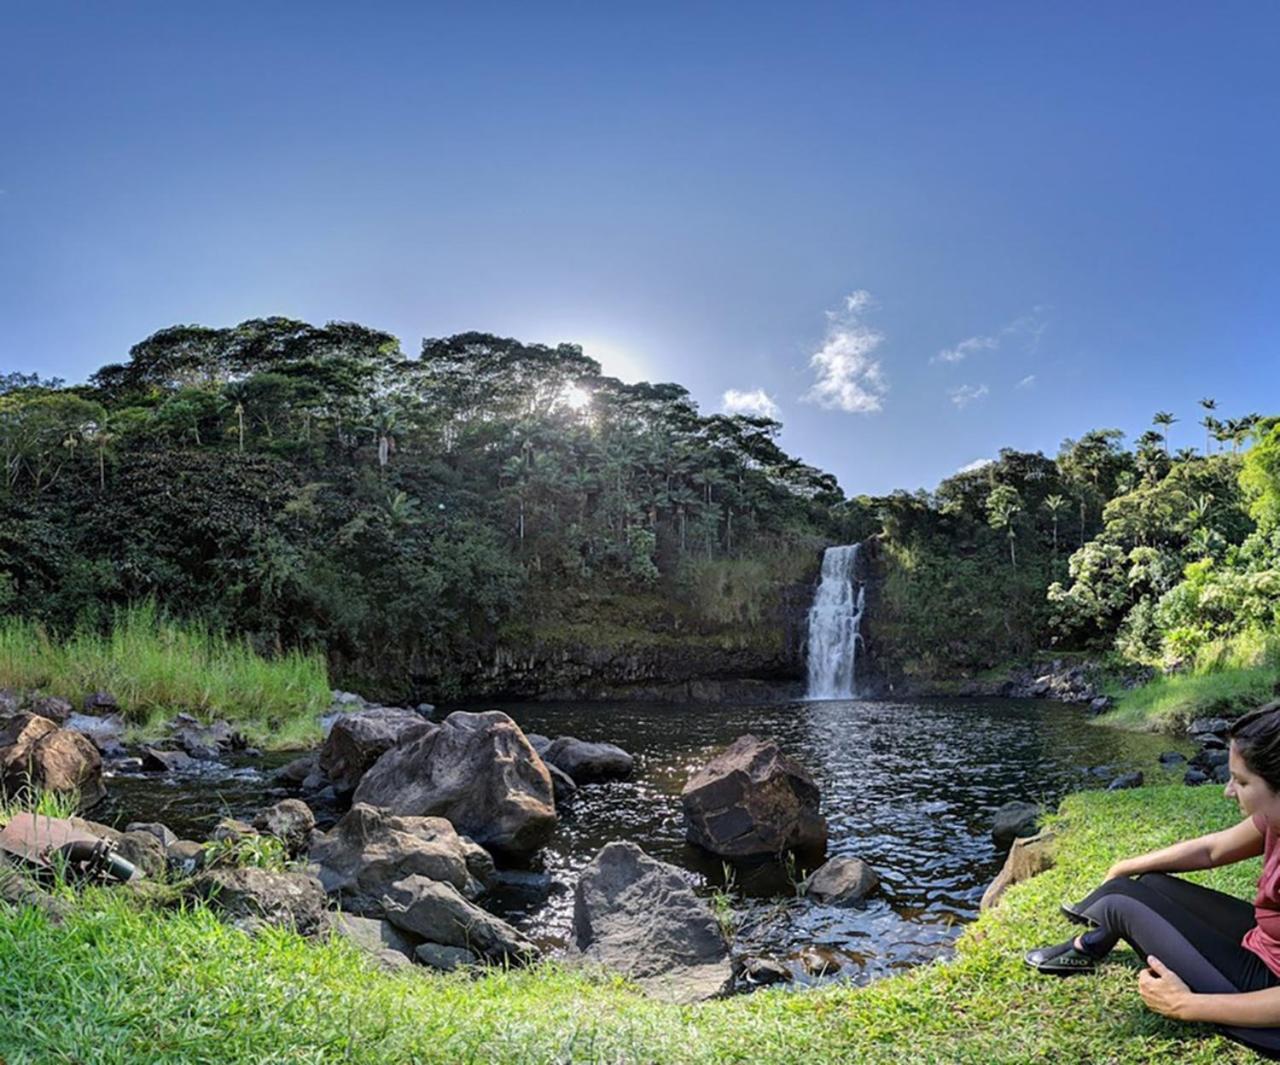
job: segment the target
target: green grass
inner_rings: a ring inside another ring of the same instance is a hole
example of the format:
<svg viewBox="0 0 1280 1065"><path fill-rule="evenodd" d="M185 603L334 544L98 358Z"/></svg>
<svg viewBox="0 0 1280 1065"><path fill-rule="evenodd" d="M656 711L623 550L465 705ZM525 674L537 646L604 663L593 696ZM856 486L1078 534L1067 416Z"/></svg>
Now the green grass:
<svg viewBox="0 0 1280 1065"><path fill-rule="evenodd" d="M1110 1063L1169 1062L1234 1065L1258 1059L1204 1027L1170 1022L1146 1011L1136 992L1137 960L1121 950L1097 977L1059 980L1038 976L1020 962L1025 949L1064 939L1072 929L1057 913L1058 901L1083 895L1115 859L1207 831L1239 816L1217 790L1161 787L1114 793L1095 792L1069 797L1058 820L1062 834L1057 868L1016 889L961 937L955 957L859 989L846 986L800 992L773 991L680 1009L648 1000L613 978L583 975L553 964L477 977L377 972L341 941L313 946L282 932L251 938L220 925L203 909L158 913L140 910L123 896L98 891L60 928L30 910L0 918L0 1056L10 1065L39 1062L136 1063L363 1062L625 1063L822 1062ZM1252 894L1257 861L1193 877L1243 897Z"/></svg>
<svg viewBox="0 0 1280 1065"><path fill-rule="evenodd" d="M182 710L207 720L222 717L237 724L256 742L272 746L295 746L319 736L316 716L329 704L330 689L324 656L291 652L266 659L244 641L233 639L199 624L169 620L150 604L116 613L109 634L83 628L60 640L36 623L13 617L0 619L0 687L37 689L79 704L87 693L106 689L116 697L127 719L145 735Z"/></svg>

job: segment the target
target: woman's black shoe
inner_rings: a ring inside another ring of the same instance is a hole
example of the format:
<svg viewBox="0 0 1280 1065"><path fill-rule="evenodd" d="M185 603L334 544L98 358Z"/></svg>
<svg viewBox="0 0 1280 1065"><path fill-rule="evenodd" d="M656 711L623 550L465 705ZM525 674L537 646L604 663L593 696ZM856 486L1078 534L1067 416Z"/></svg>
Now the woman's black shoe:
<svg viewBox="0 0 1280 1065"><path fill-rule="evenodd" d="M1060 906L1060 912L1070 921L1075 924L1085 926L1097 926L1095 922L1081 911L1077 909L1070 903L1062 903Z"/></svg>
<svg viewBox="0 0 1280 1065"><path fill-rule="evenodd" d="M1059 976L1094 973L1097 963L1094 957L1077 949L1072 940L1062 944L1034 950L1025 955L1026 963L1040 972Z"/></svg>

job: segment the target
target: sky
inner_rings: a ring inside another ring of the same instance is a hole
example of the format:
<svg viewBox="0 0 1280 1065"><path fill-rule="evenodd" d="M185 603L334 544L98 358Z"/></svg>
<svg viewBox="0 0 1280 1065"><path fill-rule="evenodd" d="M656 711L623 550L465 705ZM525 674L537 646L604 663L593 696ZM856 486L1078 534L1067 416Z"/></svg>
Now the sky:
<svg viewBox="0 0 1280 1065"><path fill-rule="evenodd" d="M1203 445L1198 399L1213 396L1223 416L1280 411L1280 6L1270 2L974 3L344 3L97 4L0 0L0 368L81 380L157 329L180 322L222 326L265 315L359 322L391 331L415 355L423 339L472 329L549 343L574 341L624 380L677 380L706 410L765 411L780 419L787 451L836 475L849 494L926 487L1005 446L1054 453L1065 437L1113 425L1136 437L1159 409L1176 414L1171 446Z"/></svg>

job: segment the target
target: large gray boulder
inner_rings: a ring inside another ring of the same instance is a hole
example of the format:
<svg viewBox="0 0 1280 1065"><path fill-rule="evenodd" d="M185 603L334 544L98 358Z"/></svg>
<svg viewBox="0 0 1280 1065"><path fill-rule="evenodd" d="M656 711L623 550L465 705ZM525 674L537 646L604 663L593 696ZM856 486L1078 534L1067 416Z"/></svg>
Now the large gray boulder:
<svg viewBox="0 0 1280 1065"><path fill-rule="evenodd" d="M432 817L402 817L359 802L327 833L314 839L309 855L313 870L327 891L340 897L346 910L375 917L382 913L382 900L395 882L412 875L448 883L467 897L477 897L494 877L493 861L481 847L459 836L447 819Z"/></svg>
<svg viewBox="0 0 1280 1065"><path fill-rule="evenodd" d="M487 848L507 856L525 856L537 850L549 840L556 823L552 781L546 768L513 720L500 710L477 713L459 711L450 715L440 727L414 737L386 752L361 780L353 801L380 807L400 815L445 817L460 832Z"/></svg>
<svg viewBox="0 0 1280 1065"><path fill-rule="evenodd" d="M416 942L387 921L362 917L346 913L335 913L331 919L331 928L334 933L347 939L360 949L384 962L388 960L386 956L388 952L396 953L407 961L413 958Z"/></svg>
<svg viewBox="0 0 1280 1065"><path fill-rule="evenodd" d="M318 766L339 794L349 794L355 790L364 774L383 754L408 737L431 731L436 727L415 712L397 708L376 708L339 716L334 722L320 751Z"/></svg>
<svg viewBox="0 0 1280 1065"><path fill-rule="evenodd" d="M567 735L557 738L545 751L539 752L545 763L558 767L578 785L613 779L624 778L630 775L634 768L634 759L629 753L614 744L584 741Z"/></svg>
<svg viewBox="0 0 1280 1065"><path fill-rule="evenodd" d="M422 939L443 946L464 948L489 961L520 965L533 960L538 956L537 948L515 928L466 899L450 884L415 875L404 878L391 886L383 900L383 908L387 918L393 925Z"/></svg>
<svg viewBox="0 0 1280 1065"><path fill-rule="evenodd" d="M583 871L575 891L571 954L626 976L654 996L670 1002L686 1003L714 997L725 991L733 981L728 942L706 903L698 898L677 868L653 858L631 842L614 842L606 845Z"/></svg>
<svg viewBox="0 0 1280 1065"><path fill-rule="evenodd" d="M827 831L826 821L819 813L820 792L808 773L797 762L782 753L775 740L743 735L689 779L682 792L687 839L711 852L726 857L777 855L788 850L819 851L826 847Z"/></svg>
<svg viewBox="0 0 1280 1065"><path fill-rule="evenodd" d="M301 873L274 872L254 867L228 868L219 867L199 873L186 890L190 896L207 902L210 907L234 922L264 923L293 929L305 935L320 931L327 925L327 899L322 885L314 877Z"/></svg>
<svg viewBox="0 0 1280 1065"><path fill-rule="evenodd" d="M315 825L315 817L310 808L299 799L286 798L257 814L252 825L259 833L272 836L282 841L289 857L294 859L308 850Z"/></svg>
<svg viewBox="0 0 1280 1065"><path fill-rule="evenodd" d="M60 728L45 718L25 714L12 721L0 737L0 789L11 795L25 788L43 791L78 795L82 808L92 807L105 796L106 790L102 777L102 759L98 750L88 738L80 732Z"/></svg>
<svg viewBox="0 0 1280 1065"><path fill-rule="evenodd" d="M862 860L855 857L835 857L826 862L810 876L806 884L806 894L823 904L839 906L848 906L860 901L873 891L879 884L878 874Z"/></svg>
<svg viewBox="0 0 1280 1065"><path fill-rule="evenodd" d="M1038 804L1019 801L1010 801L997 809L993 819L992 836L994 843L1001 848L1010 846L1015 838L1025 838L1036 834L1036 825L1043 811Z"/></svg>

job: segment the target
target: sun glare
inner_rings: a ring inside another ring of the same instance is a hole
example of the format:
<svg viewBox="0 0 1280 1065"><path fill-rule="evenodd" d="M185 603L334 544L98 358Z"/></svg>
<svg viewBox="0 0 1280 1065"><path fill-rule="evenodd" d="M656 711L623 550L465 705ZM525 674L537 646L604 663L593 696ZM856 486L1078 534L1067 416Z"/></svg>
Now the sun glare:
<svg viewBox="0 0 1280 1065"><path fill-rule="evenodd" d="M581 410L589 404L591 400L590 393L577 385L571 383L563 388L559 396L560 402L572 410L577 411Z"/></svg>

